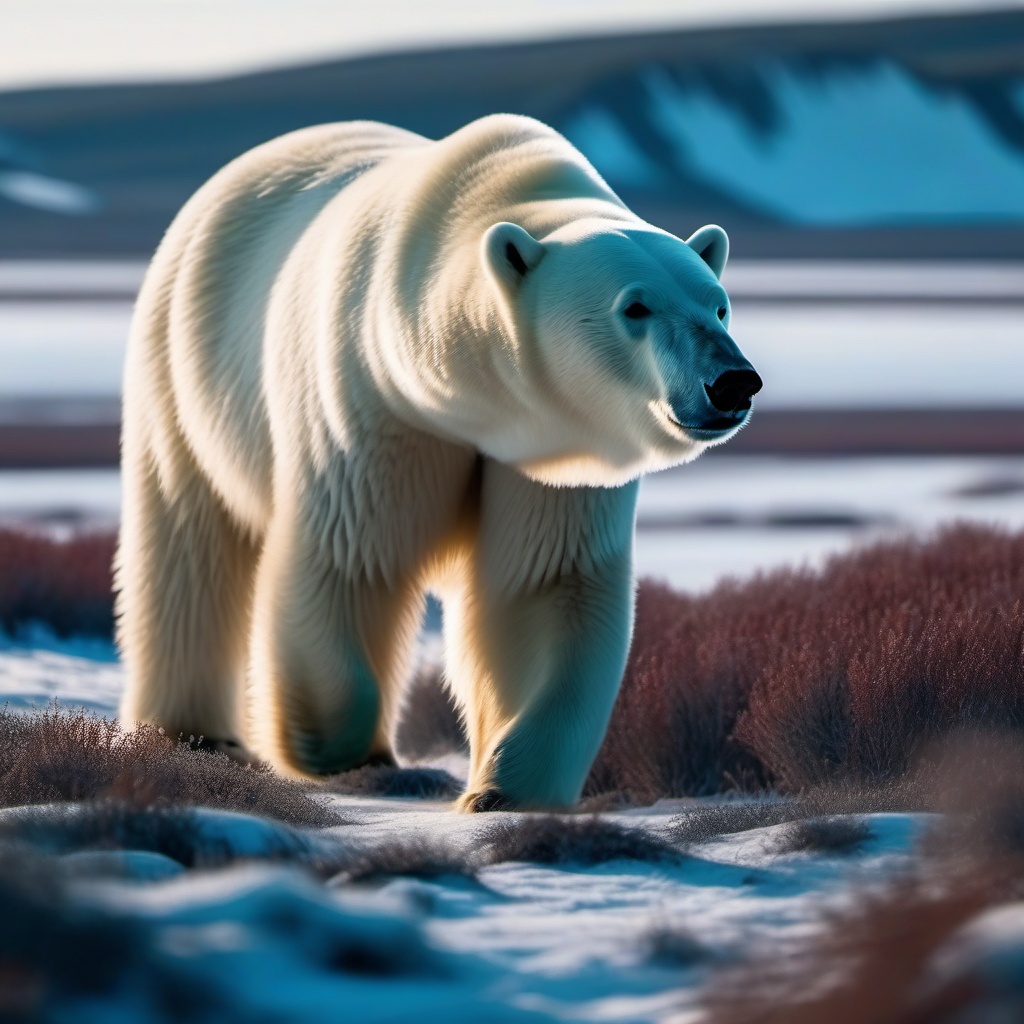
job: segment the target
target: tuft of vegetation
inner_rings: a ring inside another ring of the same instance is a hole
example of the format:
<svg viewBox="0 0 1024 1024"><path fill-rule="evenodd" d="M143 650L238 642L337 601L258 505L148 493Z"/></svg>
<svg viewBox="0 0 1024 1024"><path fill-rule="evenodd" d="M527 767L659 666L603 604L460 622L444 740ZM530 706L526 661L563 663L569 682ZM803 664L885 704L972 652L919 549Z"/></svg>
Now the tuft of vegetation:
<svg viewBox="0 0 1024 1024"><path fill-rule="evenodd" d="M620 792L644 803L660 796L706 795L726 791L756 791L768 788L794 793L828 784L880 786L906 776L929 745L959 730L1024 730L1024 534L957 524L924 541L908 539L883 543L832 559L822 571L778 571L742 584L726 581L705 597L688 597L651 582L640 585L636 632L622 688L605 741L591 772L587 793Z"/></svg>
<svg viewBox="0 0 1024 1024"><path fill-rule="evenodd" d="M805 852L829 855L848 855L858 852L872 837L872 830L864 820L852 817L835 816L808 819L791 823L776 843L772 852L779 854Z"/></svg>
<svg viewBox="0 0 1024 1024"><path fill-rule="evenodd" d="M834 907L823 909L817 927L781 950L777 943L713 971L701 997L708 1024L920 1024L1021 1019L1024 991L1012 970L994 970L980 946L976 958L943 955L963 948L961 930L991 910L1024 901L1024 848L1018 826L1024 819L1024 748L1019 743L973 738L941 753L934 775L939 779L938 804L944 811L920 843L912 863L884 882L866 881ZM1005 930L996 940L1003 964L1013 963Z"/></svg>
<svg viewBox="0 0 1024 1024"><path fill-rule="evenodd" d="M864 890L846 903L846 909L828 915L813 936L780 953L777 947L714 974L702 997L708 1024L896 1024L1019 1019L1020 1001L1007 1017L1006 992L995 992L990 978L965 976L957 972L935 974L935 956L969 923L986 911L1023 895L1020 863L992 862L924 867L883 887Z"/></svg>
<svg viewBox="0 0 1024 1024"><path fill-rule="evenodd" d="M251 830L240 845L232 839L229 831L206 827L194 808L169 806L134 807L110 800L76 804L72 807L34 807L31 813L0 820L0 840L22 844L51 853L105 850L132 850L161 854L188 868L219 868L240 860L286 861L316 866L317 859L304 836L281 827L263 829L259 844L254 844Z"/></svg>
<svg viewBox="0 0 1024 1024"><path fill-rule="evenodd" d="M346 882L373 881L394 876L410 877L429 880L446 877L476 878L477 866L471 858L451 844L421 836L414 836L409 838L387 842L346 859L343 869L334 879L335 883Z"/></svg>
<svg viewBox="0 0 1024 1024"><path fill-rule="evenodd" d="M58 540L22 531L0 529L0 628L10 636L32 623L44 623L62 638L72 635L111 637L113 629L112 565L116 538L110 533L83 534L67 540Z"/></svg>
<svg viewBox="0 0 1024 1024"><path fill-rule="evenodd" d="M0 708L0 807L68 801L114 800L136 807L202 806L262 815L296 826L330 826L344 821L324 804L310 797L299 783L279 777L266 765L241 765L222 754L192 749L169 739L157 730L146 726L127 734L114 723L86 712L67 712L54 705L43 710L26 714Z"/></svg>
<svg viewBox="0 0 1024 1024"><path fill-rule="evenodd" d="M982 1020L986 1017L952 1016L955 1011L963 1012L979 994L977 989L948 993L953 1000L923 998L933 957L954 934L983 911L1009 897L1005 880L979 879L966 873L952 873L942 880L917 876L892 883L883 891L865 892L844 912L835 913L811 939L780 954L777 948L753 957L750 962L719 972L702 995L709 1024L905 1024L912 1021Z"/></svg>
<svg viewBox="0 0 1024 1024"><path fill-rule="evenodd" d="M681 855L672 845L639 827L627 826L597 817L528 814L501 817L483 831L482 838L485 861L492 864L511 861L522 861L552 865L572 864L590 866L617 860L632 860L659 863L679 862Z"/></svg>
<svg viewBox="0 0 1024 1024"><path fill-rule="evenodd" d="M402 767L391 765L367 765L360 768L325 778L323 785L328 791L341 794L395 798L400 797L446 800L455 798L462 792L463 786L446 770L426 767Z"/></svg>
<svg viewBox="0 0 1024 1024"><path fill-rule="evenodd" d="M679 970L704 965L719 959L717 952L699 940L690 929L661 924L653 927L641 937L640 946L646 960L656 966Z"/></svg>
<svg viewBox="0 0 1024 1024"><path fill-rule="evenodd" d="M730 800L714 804L704 804L673 817L666 830L672 841L682 845L705 842L723 835L743 832L789 823L805 823L809 821L843 821L854 815L915 810L936 807L936 797L922 774L880 787L821 787L795 797L774 800L767 793L757 800Z"/></svg>
<svg viewBox="0 0 1024 1024"><path fill-rule="evenodd" d="M444 682L442 669L431 665L417 673L407 688L403 698L393 737L396 751L402 758L414 761L430 759L452 753L467 753L469 748L468 741L462 721L450 692Z"/></svg>

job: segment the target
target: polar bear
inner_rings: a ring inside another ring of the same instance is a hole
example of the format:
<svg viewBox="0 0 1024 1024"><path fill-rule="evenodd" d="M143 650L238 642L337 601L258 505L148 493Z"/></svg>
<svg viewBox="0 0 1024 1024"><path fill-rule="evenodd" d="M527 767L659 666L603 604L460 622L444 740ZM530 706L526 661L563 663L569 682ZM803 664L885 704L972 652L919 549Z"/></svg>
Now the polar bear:
<svg viewBox="0 0 1024 1024"><path fill-rule="evenodd" d="M157 250L138 298L126 360L122 438L123 518L116 564L118 638L128 676L121 718L250 752L288 774L315 777L390 758L389 735L429 589L443 598L448 681L466 722L472 757L462 809L566 807L576 801L603 736L624 668L632 630L634 517L640 475L690 460L743 425L761 381L729 335L730 302L719 280L728 255L727 235L711 225L683 241L632 214L581 154L556 131L530 118L494 114L436 141L376 122L335 123L295 131L248 152L220 171L185 204Z"/></svg>

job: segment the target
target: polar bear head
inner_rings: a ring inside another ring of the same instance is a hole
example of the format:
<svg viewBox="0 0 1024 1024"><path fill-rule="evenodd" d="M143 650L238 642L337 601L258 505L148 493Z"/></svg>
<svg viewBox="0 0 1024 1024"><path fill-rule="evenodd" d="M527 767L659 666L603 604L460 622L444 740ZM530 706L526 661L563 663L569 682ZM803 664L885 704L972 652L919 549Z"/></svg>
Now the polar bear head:
<svg viewBox="0 0 1024 1024"><path fill-rule="evenodd" d="M505 429L489 454L511 463L533 479L558 486L616 486L643 473L691 460L707 447L725 441L745 423L761 380L729 334L730 302L720 280L729 251L726 232L711 224L684 240L639 221L581 220L573 221L538 239L514 222L495 223L484 235L481 255L523 369L522 401L530 407L512 430Z"/></svg>

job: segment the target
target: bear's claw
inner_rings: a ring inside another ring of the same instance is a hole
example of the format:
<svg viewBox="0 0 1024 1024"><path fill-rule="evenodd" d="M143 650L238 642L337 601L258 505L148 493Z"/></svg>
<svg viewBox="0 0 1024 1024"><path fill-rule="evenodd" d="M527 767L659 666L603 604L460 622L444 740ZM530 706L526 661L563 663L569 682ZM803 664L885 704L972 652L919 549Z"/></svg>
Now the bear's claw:
<svg viewBox="0 0 1024 1024"><path fill-rule="evenodd" d="M485 813L510 810L513 808L505 795L496 789L489 789L471 800L467 809L472 813Z"/></svg>

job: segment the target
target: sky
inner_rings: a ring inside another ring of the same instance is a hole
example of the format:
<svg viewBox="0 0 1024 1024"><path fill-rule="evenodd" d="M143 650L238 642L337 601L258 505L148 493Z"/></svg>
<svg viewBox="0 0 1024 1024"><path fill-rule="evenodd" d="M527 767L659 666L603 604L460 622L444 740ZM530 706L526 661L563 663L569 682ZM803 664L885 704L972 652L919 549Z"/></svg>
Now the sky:
<svg viewBox="0 0 1024 1024"><path fill-rule="evenodd" d="M64 83L207 77L357 54L452 43L535 38L762 20L896 15L917 11L987 7L1024 7L1024 0L851 0L627 0L434 0L207 0L0 0L0 90Z"/></svg>

